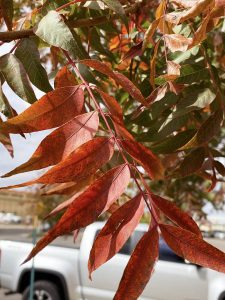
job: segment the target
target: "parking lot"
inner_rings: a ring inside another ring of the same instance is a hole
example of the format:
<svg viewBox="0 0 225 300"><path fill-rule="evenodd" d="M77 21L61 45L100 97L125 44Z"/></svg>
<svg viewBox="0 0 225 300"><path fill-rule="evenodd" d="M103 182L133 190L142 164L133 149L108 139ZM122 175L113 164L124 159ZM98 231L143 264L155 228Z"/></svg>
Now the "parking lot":
<svg viewBox="0 0 225 300"><path fill-rule="evenodd" d="M31 237L32 227L28 226L18 225L6 225L0 224L0 239L11 240L27 240L31 239ZM7 291L3 289L0 289L0 300L21 300L21 295L17 294L9 295L5 295L5 294Z"/></svg>
<svg viewBox="0 0 225 300"><path fill-rule="evenodd" d="M0 299L3 300L21 300L21 295L17 294L9 295L5 295L6 291L7 290L1 289L0 290Z"/></svg>

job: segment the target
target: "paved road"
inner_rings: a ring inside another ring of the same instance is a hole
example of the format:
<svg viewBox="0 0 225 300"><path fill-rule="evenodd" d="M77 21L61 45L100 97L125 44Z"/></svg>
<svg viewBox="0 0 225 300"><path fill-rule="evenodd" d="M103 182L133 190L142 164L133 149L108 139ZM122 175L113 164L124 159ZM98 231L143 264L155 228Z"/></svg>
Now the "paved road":
<svg viewBox="0 0 225 300"><path fill-rule="evenodd" d="M0 239L5 240L3 239L10 240L24 240L29 238L31 234L32 229L28 226L16 225L6 225L0 224ZM1 289L0 290L0 300L21 300L21 296L20 294L6 295L4 294L8 291Z"/></svg>
<svg viewBox="0 0 225 300"><path fill-rule="evenodd" d="M9 240L18 241L31 242L32 240L32 227L28 226L18 225L6 225L0 224L0 240ZM72 247L79 247L80 239L81 241L82 232L81 232L78 237L75 246L73 240L73 235L59 238L55 241L56 246L57 245ZM11 295L5 295L6 290L0 289L0 300L21 300L21 295L17 294Z"/></svg>
<svg viewBox="0 0 225 300"><path fill-rule="evenodd" d="M2 289L0 289L0 300L21 300L21 295L19 294L9 295L5 295L5 293L6 291Z"/></svg>

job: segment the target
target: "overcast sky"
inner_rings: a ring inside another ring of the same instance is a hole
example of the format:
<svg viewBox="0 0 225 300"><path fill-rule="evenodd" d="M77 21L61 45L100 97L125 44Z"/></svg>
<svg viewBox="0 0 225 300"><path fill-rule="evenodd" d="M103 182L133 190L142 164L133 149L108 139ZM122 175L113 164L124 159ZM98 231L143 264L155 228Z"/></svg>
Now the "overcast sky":
<svg viewBox="0 0 225 300"><path fill-rule="evenodd" d="M0 143L0 175L2 175L13 169L17 166L27 161L35 150L42 139L47 135L49 131L39 132L30 134L26 134L26 139L18 135L11 135L13 145L14 149L14 158L12 159L6 149ZM21 99L10 89L6 83L4 83L3 88L5 94L11 104L15 110L19 113L23 111L30 106L29 104ZM13 176L9 178L1 179L0 177L0 186L7 186L5 185L20 183L37 177L37 172L30 172L19 175ZM14 44L12 43L1 45L0 50L0 55L5 55L3 54L8 53ZM38 99L44 94L34 87L34 90Z"/></svg>

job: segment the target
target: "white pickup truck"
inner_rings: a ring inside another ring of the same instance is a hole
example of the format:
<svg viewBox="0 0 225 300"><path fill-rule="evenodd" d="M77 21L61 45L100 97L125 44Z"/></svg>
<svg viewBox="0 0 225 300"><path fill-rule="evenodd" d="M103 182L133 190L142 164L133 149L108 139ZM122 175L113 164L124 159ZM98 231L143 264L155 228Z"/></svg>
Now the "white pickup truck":
<svg viewBox="0 0 225 300"><path fill-rule="evenodd" d="M132 236L117 255L104 265L94 272L92 281L89 280L87 265L90 250L96 235L102 227L103 223L95 223L85 229L81 243L80 249L55 246L49 246L35 257L35 271L34 300L105 300L112 299L117 288L124 269L128 261L130 253L142 235L148 228L144 225L139 225ZM152 277L139 300L225 300L225 275L217 272L188 263L171 251L162 239L160 242L160 257ZM5 288L13 292L22 294L22 300L29 300L29 289L31 262L25 264L21 266L20 265L31 249L32 245L28 243L15 242L9 241L0 241L1 260L0 261L0 285Z"/></svg>

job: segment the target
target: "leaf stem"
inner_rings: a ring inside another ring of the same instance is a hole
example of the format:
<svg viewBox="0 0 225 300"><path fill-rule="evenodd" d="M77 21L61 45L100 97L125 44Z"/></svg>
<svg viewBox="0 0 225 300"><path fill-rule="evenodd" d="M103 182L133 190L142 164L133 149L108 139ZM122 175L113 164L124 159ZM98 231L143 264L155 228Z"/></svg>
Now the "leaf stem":
<svg viewBox="0 0 225 300"><path fill-rule="evenodd" d="M156 222L156 219L154 215L153 211L150 206L146 198L146 196L139 183L134 173L133 172L132 167L136 167L133 165L131 166L126 157L124 154L123 150L117 138L113 132L105 116L105 115L97 101L89 85L84 78L77 67L74 61L72 60L67 51L63 50L62 50L68 61L73 67L77 75L79 76L86 88L96 107L99 111L111 135L115 140L115 142L123 159L127 165L128 165L132 176L138 188L142 194L146 204L155 222ZM146 182L144 185L145 189L146 187ZM147 187L148 188L147 191L150 189Z"/></svg>
<svg viewBox="0 0 225 300"><path fill-rule="evenodd" d="M55 11L58 12L74 4L85 1L83 0L74 0L72 1L71 1L57 8Z"/></svg>

